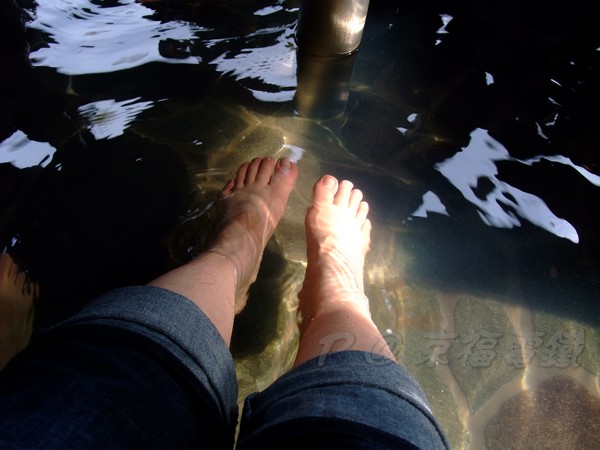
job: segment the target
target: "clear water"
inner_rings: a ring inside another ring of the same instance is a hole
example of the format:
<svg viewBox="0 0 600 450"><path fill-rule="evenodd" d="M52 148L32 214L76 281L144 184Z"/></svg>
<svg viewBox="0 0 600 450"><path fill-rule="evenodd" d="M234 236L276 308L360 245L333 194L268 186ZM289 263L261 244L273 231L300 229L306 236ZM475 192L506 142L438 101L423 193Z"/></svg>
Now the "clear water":
<svg viewBox="0 0 600 450"><path fill-rule="evenodd" d="M305 263L303 219L312 184L323 172L354 180L369 201L374 225L373 246L367 265L367 287L375 320L400 360L420 381L454 448L566 448L575 442L580 449L600 438L600 245L598 237L600 110L600 7L591 2L524 5L519 2L474 2L460 6L432 2L416 5L372 0L361 47L355 56L328 61L297 61L294 37L299 1L240 1L166 2L38 0L21 2L26 18L25 31L14 25L12 8L2 12L3 70L0 141L0 242L42 287L37 320L41 324L112 288L146 281L195 254L211 222L211 199L240 163L258 155L291 155L299 161L301 175L286 214L267 253L246 311L238 318L233 344L242 395L263 388L290 366L297 340L294 312ZM300 104L316 91L322 106L313 116L299 115ZM326 88L320 91L310 84L319 72Z"/></svg>

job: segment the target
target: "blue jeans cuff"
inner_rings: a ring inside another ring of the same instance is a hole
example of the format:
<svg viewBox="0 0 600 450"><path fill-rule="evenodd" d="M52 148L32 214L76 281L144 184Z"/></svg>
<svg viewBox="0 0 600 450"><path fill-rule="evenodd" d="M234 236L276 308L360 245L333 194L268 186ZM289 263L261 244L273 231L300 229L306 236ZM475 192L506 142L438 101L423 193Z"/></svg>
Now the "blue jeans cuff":
<svg viewBox="0 0 600 450"><path fill-rule="evenodd" d="M264 436L277 436L276 428L289 429L286 424L304 421L310 423L311 433L318 433L319 420L326 425L328 432L332 430L332 423L339 422L340 429L349 430L348 423L357 425L362 429L370 429L418 448L439 449L449 448L443 431L431 412L424 393L416 381L407 370L390 359L367 352L355 351L342 351L311 359L287 373L263 392L249 396L245 403L239 439L239 443L262 441Z"/></svg>
<svg viewBox="0 0 600 450"><path fill-rule="evenodd" d="M152 286L138 286L117 289L102 296L91 302L74 315L41 331L40 335L65 331L83 325L83 329L103 327L126 332L138 337L152 351L175 359L191 373L190 379L197 383L196 387L207 392L219 410L222 420L234 427L237 420L237 397L238 389L233 360L227 346L217 330L204 313L186 297L166 289Z"/></svg>

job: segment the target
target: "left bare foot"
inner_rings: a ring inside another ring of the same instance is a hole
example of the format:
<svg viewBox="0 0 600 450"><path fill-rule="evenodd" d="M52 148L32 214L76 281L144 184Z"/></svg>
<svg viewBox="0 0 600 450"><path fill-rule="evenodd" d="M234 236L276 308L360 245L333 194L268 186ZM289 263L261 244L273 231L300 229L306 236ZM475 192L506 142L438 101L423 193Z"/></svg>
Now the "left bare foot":
<svg viewBox="0 0 600 450"><path fill-rule="evenodd" d="M39 295L39 288L37 284L27 280L26 274L20 271L9 255L2 253L0 257L0 370L20 351L28 344L33 330L34 308L34 299Z"/></svg>
<svg viewBox="0 0 600 450"><path fill-rule="evenodd" d="M238 170L235 178L227 183L223 189L217 204L218 217L216 227L217 231L209 241L206 251L220 255L231 263L235 269L236 274L235 313L239 313L245 305L249 287L256 279L263 252L283 213L298 174L297 166L284 157L277 161L271 157L253 159L250 163L243 164Z"/></svg>

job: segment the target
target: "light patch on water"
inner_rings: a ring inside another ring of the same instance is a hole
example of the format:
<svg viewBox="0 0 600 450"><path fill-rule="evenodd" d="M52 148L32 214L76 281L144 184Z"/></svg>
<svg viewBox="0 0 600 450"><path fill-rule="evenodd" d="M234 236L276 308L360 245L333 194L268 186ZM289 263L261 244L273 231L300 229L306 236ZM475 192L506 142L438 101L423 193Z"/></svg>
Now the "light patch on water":
<svg viewBox="0 0 600 450"><path fill-rule="evenodd" d="M254 12L254 15L261 16L266 16L282 10L285 9L280 5L276 5L272 6L269 6L261 9Z"/></svg>
<svg viewBox="0 0 600 450"><path fill-rule="evenodd" d="M441 214L449 216L446 208L436 194L430 191L423 195L422 202L421 206L417 210L411 214L411 217L421 217L425 218L428 217L428 212Z"/></svg>
<svg viewBox="0 0 600 450"><path fill-rule="evenodd" d="M554 119L545 123L545 126L550 127L555 126L558 119L558 113L556 113L553 118Z"/></svg>
<svg viewBox="0 0 600 450"><path fill-rule="evenodd" d="M439 18L440 17L442 21L442 25L436 32L436 34L449 34L449 33L446 28L451 21L453 20L453 16L446 14L439 14ZM442 43L442 39L437 39L435 43L436 46Z"/></svg>
<svg viewBox="0 0 600 450"><path fill-rule="evenodd" d="M407 118L408 122L413 123L417 120L418 116L418 114L417 113L413 113L407 116Z"/></svg>
<svg viewBox="0 0 600 450"><path fill-rule="evenodd" d="M411 124L415 124L416 123L418 118L419 118L417 113L412 113L407 116L406 120ZM404 127L396 127L396 128L401 134L405 135L408 133L409 129Z"/></svg>
<svg viewBox="0 0 600 450"><path fill-rule="evenodd" d="M248 89L258 100L274 102L287 102L293 99L296 89L296 53L294 43L294 30L293 25L283 29L267 29L261 30L253 35L278 33L275 45L255 48L247 48L241 51L233 57L227 52L214 59L210 63L216 65L218 71L235 77L237 81L250 80L259 80L266 85L264 90Z"/></svg>
<svg viewBox="0 0 600 450"><path fill-rule="evenodd" d="M69 75L74 75L111 72L128 69L152 62L161 62L182 64L196 64L200 61L199 57L190 56L186 58L166 58L159 53L159 42L168 39L180 41L194 39L195 33L206 30L196 25L182 21L173 21L165 23L148 19L154 14L153 10L133 0L122 0L119 5L108 8L102 7L88 0L37 0L33 21L26 25L30 28L39 30L48 34L50 38L48 45L33 52L29 55L33 65L57 68L58 72Z"/></svg>
<svg viewBox="0 0 600 450"><path fill-rule="evenodd" d="M540 155L533 158L526 160L520 160L523 164L530 165L539 162L544 159L545 160L569 166L576 170L578 172L591 183L595 185L600 187L600 176L592 173L586 169L573 163L571 159L561 155L553 155L549 156L545 155Z"/></svg>
<svg viewBox="0 0 600 450"><path fill-rule="evenodd" d="M257 100L267 102L287 102L292 100L294 95L295 90L291 92L286 90L278 92L272 92L260 90L252 89L248 89Z"/></svg>
<svg viewBox="0 0 600 450"><path fill-rule="evenodd" d="M285 144L282 146L282 150L288 150L289 152L290 153L286 156L294 163L296 163L301 160L306 150L298 146L289 144Z"/></svg>
<svg viewBox="0 0 600 450"><path fill-rule="evenodd" d="M57 149L46 142L41 142L30 140L24 132L18 130L9 137L0 143L0 163L9 163L20 169L38 166L46 167L50 162Z"/></svg>
<svg viewBox="0 0 600 450"><path fill-rule="evenodd" d="M439 14L443 24L441 28L437 30L437 34L446 34L450 33L445 29L452 20L453 20L453 16L452 16L448 14Z"/></svg>
<svg viewBox="0 0 600 450"><path fill-rule="evenodd" d="M497 178L498 172L496 162L501 161L516 161L531 165L531 161L521 161L511 157L507 149L499 142L491 137L486 130L478 128L471 133L471 140L467 147L450 158L435 166L456 188L460 190L464 197L478 208L478 213L483 222L490 226L501 228L512 228L522 225L519 217L559 237L567 239L575 243L579 242L578 234L574 227L567 221L554 215L542 199L512 186L502 181ZM474 189L482 177L486 178L491 181L494 187L487 195L485 199L481 199L476 196ZM540 158L554 158L545 156Z"/></svg>
<svg viewBox="0 0 600 450"><path fill-rule="evenodd" d="M544 133L542 128L541 125L536 122L535 121L536 126L537 134L545 140L549 140L548 136Z"/></svg>
<svg viewBox="0 0 600 450"><path fill-rule="evenodd" d="M143 111L152 107L154 102L148 101L137 102L141 97L135 98L118 102L112 99L94 102L78 107L78 113L86 120L89 130L97 140L114 138L123 134L125 130L134 119Z"/></svg>

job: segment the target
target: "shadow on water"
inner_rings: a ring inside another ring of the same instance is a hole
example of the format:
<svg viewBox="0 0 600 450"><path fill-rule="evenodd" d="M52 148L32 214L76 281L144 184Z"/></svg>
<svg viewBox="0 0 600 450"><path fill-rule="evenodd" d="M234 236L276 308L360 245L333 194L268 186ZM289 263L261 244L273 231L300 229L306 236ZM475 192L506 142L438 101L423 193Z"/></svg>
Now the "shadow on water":
<svg viewBox="0 0 600 450"><path fill-rule="evenodd" d="M245 308L235 319L234 330L231 343L231 352L235 359L259 354L264 351L268 344L276 338L276 331L277 321L272 319L279 316L279 308L283 307L281 301L283 294L280 288L281 279L286 267L286 262L278 248L266 250L256 282L250 289L248 301Z"/></svg>
<svg viewBox="0 0 600 450"><path fill-rule="evenodd" d="M110 289L130 284L143 284L164 272L168 266L165 242L168 233L186 206L185 197L190 188L186 183L186 174L182 163L169 148L126 136L122 140L124 147L118 148L106 142L83 146L80 142L62 146L60 154L55 159L61 170L3 173L3 179L17 194L14 198L19 202L4 210L1 232L4 243L12 241L11 252L15 257L44 288L44 296L38 307L38 320L44 321L72 311L86 301Z"/></svg>

